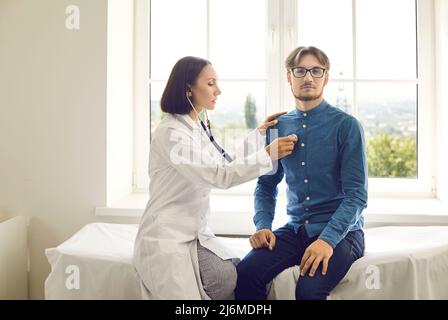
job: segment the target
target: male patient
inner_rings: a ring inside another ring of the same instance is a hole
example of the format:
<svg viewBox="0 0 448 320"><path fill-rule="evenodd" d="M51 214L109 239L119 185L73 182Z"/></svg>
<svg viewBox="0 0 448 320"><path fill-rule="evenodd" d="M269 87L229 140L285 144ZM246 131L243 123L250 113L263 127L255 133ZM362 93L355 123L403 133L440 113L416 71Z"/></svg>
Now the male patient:
<svg viewBox="0 0 448 320"><path fill-rule="evenodd" d="M272 129L278 129L278 136L296 135L300 138L292 154L278 161L275 173L260 177L255 192L255 212L254 221L257 231L249 238L253 249L237 266L238 277L235 295L236 299L267 299L266 285L283 270L295 265L300 265L300 276L296 285L295 296L298 300L324 300L345 275L354 262L364 254L363 210L367 205L367 186L368 178L363 129L358 121L352 116L332 106L323 99L323 89L328 83L330 64L327 54L315 47L300 47L291 52L286 61L287 77L296 105L294 110L278 118L278 124ZM286 225L271 232L276 204L277 186L285 175L287 186L287 212L290 220ZM270 136L268 132L266 143L270 143Z"/></svg>

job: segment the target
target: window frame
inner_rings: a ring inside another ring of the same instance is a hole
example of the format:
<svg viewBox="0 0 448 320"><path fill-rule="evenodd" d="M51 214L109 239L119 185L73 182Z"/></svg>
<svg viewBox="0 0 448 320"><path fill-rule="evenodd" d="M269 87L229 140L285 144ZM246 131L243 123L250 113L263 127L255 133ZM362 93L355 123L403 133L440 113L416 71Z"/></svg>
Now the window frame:
<svg viewBox="0 0 448 320"><path fill-rule="evenodd" d="M406 79L333 79L329 78L332 83L344 83L353 85L353 109L356 117L356 83L414 83L418 86L417 95L417 140L418 178L413 179L405 178L369 178L369 196L378 197L408 197L431 198L436 196L435 149L433 142L435 137L435 124L434 47L434 26L432 22L434 17L434 0L428 1L416 0L417 38L417 55L418 75L416 80ZM286 72L283 66L284 59L290 51L298 45L297 34L297 12L298 0L287 0L281 1L267 0L266 67L267 78L263 80L266 84L266 115L281 111L281 106L290 106L294 105L286 79ZM133 186L134 192L147 192L149 181L147 170L147 164L150 138L148 133L149 126L145 127L149 123L149 96L151 83L163 81L159 79L149 79L149 70L144 82L147 87L148 96L146 106L142 103L136 105L134 118L135 124ZM251 182L228 190L213 190L212 195L252 195L256 181ZM354 58L353 62L354 74L356 74L356 0L352 0L352 8L353 26L352 30ZM285 195L284 180L279 186L279 196ZM221 79L225 81L247 81L255 79ZM148 21L147 30L149 30L150 7L148 4ZM140 35L138 40L143 42L144 35ZM209 54L209 40L206 47ZM140 64L136 60L136 67Z"/></svg>

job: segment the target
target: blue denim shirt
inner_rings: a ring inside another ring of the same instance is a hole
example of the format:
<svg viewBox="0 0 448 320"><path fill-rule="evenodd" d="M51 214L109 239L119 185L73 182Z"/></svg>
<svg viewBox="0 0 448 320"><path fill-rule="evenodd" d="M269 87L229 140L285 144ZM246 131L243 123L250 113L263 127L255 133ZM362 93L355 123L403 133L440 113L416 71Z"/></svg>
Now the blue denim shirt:
<svg viewBox="0 0 448 320"><path fill-rule="evenodd" d="M334 248L345 236L348 232L360 229L364 226L363 210L367 205L367 191L368 175L364 135L362 127L358 120L352 116L330 105L325 100L316 107L306 112L296 109L278 118L277 125L268 130L266 138L268 144L276 138L276 132L279 137L296 133L298 140L292 154L276 162L272 172L259 178L255 191L255 213L254 220L257 230L264 229L271 229L275 211L278 184L285 176L287 187L287 212L289 219L287 226L293 228L297 233L300 226L304 225L309 237L317 236L328 243Z"/></svg>

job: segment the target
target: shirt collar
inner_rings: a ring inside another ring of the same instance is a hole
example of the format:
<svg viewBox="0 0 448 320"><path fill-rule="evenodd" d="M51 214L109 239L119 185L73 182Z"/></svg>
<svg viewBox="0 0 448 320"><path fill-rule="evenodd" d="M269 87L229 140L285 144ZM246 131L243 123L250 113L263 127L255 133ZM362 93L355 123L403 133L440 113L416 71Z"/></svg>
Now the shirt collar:
<svg viewBox="0 0 448 320"><path fill-rule="evenodd" d="M306 118L308 117L317 115L321 113L327 109L328 105L328 104L325 99L321 103L312 109L307 111L303 111L299 110L296 106L295 111L298 118Z"/></svg>

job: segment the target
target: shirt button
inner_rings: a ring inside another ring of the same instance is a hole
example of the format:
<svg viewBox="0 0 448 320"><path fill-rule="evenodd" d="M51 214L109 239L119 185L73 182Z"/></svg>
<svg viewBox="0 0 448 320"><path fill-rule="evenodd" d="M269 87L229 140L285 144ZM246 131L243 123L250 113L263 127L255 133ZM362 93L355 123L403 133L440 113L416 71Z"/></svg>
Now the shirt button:
<svg viewBox="0 0 448 320"><path fill-rule="evenodd" d="M307 183L308 183L308 179L305 179L304 182Z"/></svg>
<svg viewBox="0 0 448 320"><path fill-rule="evenodd" d="M306 117L307 115L307 113L303 113L303 116Z"/></svg>
<svg viewBox="0 0 448 320"><path fill-rule="evenodd" d="M301 143L301 147L304 147L306 145L303 143Z"/></svg>
<svg viewBox="0 0 448 320"><path fill-rule="evenodd" d="M305 224L308 224L309 222L309 220L305 220Z"/></svg>
<svg viewBox="0 0 448 320"><path fill-rule="evenodd" d="M309 208L305 208L305 211L309 211Z"/></svg>
<svg viewBox="0 0 448 320"><path fill-rule="evenodd" d="M306 197L306 200L309 201L310 199L310 197Z"/></svg>
<svg viewBox="0 0 448 320"><path fill-rule="evenodd" d="M303 128L306 128L307 127L306 124L303 124Z"/></svg>
<svg viewBox="0 0 448 320"><path fill-rule="evenodd" d="M305 166L305 162L301 162L301 165L304 166Z"/></svg>

